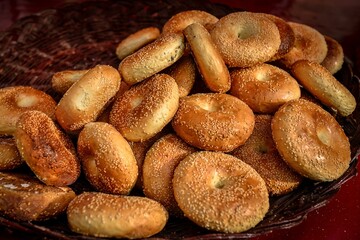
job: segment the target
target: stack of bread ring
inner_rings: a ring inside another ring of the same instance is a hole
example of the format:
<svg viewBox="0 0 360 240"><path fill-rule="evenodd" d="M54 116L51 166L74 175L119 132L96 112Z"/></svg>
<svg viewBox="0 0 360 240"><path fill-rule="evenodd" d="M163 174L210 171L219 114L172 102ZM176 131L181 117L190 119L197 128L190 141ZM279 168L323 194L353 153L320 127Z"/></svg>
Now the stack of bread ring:
<svg viewBox="0 0 360 240"><path fill-rule="evenodd" d="M77 70L66 69L53 75L52 82L53 89L64 96L56 103L51 96L34 88L21 86L0 89L0 203L0 213L16 220L33 221L49 219L65 213L71 230L80 234L100 237L143 238L158 234L165 226L170 217L187 218L203 228L226 233L239 233L255 227L268 213L270 197L289 193L298 187L304 178L316 181L332 181L339 178L348 168L351 160L349 140L333 115L349 116L356 107L356 98L333 76L342 66L344 57L341 45L335 40L304 24L286 21L274 15L250 12L235 12L219 18L201 10L188 10L172 16L161 29L154 27L141 29L122 40L114 50L119 59L118 67L99 64L90 69ZM87 192L75 192L71 188L82 175L92 187ZM32 174L12 172L19 167L28 168ZM133 189L138 189L137 194L133 195Z"/></svg>

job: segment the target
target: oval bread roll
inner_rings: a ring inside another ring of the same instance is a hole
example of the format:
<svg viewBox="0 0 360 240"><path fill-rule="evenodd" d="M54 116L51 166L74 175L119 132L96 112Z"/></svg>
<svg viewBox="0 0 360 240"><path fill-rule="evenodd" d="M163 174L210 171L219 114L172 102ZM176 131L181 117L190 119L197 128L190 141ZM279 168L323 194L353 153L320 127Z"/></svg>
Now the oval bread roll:
<svg viewBox="0 0 360 240"><path fill-rule="evenodd" d="M131 148L127 141L122 136L112 125L102 122L96 122L92 123L88 123L79 134L77 148L85 176L92 185L99 191L117 194L128 194L134 186L138 176L138 168L136 160Z"/></svg>
<svg viewBox="0 0 360 240"><path fill-rule="evenodd" d="M74 191L68 187L61 187L47 186L35 178L24 174L14 173L4 173L0 172L0 212L13 219L21 221L37 221L52 218L62 213L66 210L68 204L75 196Z"/></svg>
<svg viewBox="0 0 360 240"><path fill-rule="evenodd" d="M112 98L115 96L120 87L120 83L121 81L119 73L115 68L105 65L98 65L88 71L84 76L74 83L61 99L56 108L55 115L58 122L65 131L69 133L77 133L82 129L85 124L96 120Z"/></svg>
<svg viewBox="0 0 360 240"><path fill-rule="evenodd" d="M133 238L144 238L149 237L161 231L165 225L168 219L168 213L162 205L155 201L145 197L129 196L114 195L96 192L86 192L77 196L69 205L67 212L67 217L69 225L72 231L86 235L100 237Z"/></svg>

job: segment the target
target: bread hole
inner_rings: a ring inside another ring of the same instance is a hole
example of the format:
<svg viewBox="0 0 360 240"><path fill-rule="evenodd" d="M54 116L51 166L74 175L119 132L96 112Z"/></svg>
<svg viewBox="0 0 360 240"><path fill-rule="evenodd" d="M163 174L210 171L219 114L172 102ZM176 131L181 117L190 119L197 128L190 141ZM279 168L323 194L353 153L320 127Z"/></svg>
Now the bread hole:
<svg viewBox="0 0 360 240"><path fill-rule="evenodd" d="M331 135L331 134L330 130L325 127L321 127L316 129L316 133L319 140L324 144L328 146L330 145Z"/></svg>
<svg viewBox="0 0 360 240"><path fill-rule="evenodd" d="M258 71L255 76L256 80L261 81L268 81L270 79L268 75L265 73L261 71Z"/></svg>
<svg viewBox="0 0 360 240"><path fill-rule="evenodd" d="M256 35L256 31L252 25L250 24L245 24L238 29L238 33L237 35L238 39L243 40L250 38L255 35Z"/></svg>
<svg viewBox="0 0 360 240"><path fill-rule="evenodd" d="M226 183L224 178L216 171L215 171L212 177L212 185L214 188L221 189L225 186L225 182Z"/></svg>
<svg viewBox="0 0 360 240"><path fill-rule="evenodd" d="M77 109L81 111L86 110L91 102L90 100L92 99L92 95L88 93L88 92L84 90L77 94L76 98L75 96L74 99L75 105Z"/></svg>
<svg viewBox="0 0 360 240"><path fill-rule="evenodd" d="M22 108L26 108L31 107L37 104L39 99L35 96L33 96L26 94L19 94L17 97L16 102L17 106Z"/></svg>
<svg viewBox="0 0 360 240"><path fill-rule="evenodd" d="M133 100L132 98L130 102L131 106L133 109L137 107L142 103L143 99L143 97L141 96L137 96L133 98Z"/></svg>
<svg viewBox="0 0 360 240"><path fill-rule="evenodd" d="M45 157L46 157L52 160L52 159L56 159L57 154L55 149L51 146L47 144L43 144L41 150L42 148L42 156Z"/></svg>
<svg viewBox="0 0 360 240"><path fill-rule="evenodd" d="M198 105L200 108L206 111L211 112L215 112L219 110L220 106L215 101L207 102L203 101L205 102L200 102Z"/></svg>

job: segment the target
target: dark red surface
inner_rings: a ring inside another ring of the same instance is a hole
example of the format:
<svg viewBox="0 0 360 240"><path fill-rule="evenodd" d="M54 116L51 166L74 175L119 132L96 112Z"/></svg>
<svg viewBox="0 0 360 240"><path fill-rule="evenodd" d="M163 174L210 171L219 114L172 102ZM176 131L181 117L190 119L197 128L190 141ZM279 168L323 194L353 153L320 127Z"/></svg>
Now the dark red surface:
<svg viewBox="0 0 360 240"><path fill-rule="evenodd" d="M233 7L251 11L271 13L282 17L290 21L295 21L302 22L314 27L324 34L331 36L339 41L343 45L345 53L355 64L355 72L360 74L360 1L356 0L329 0L325 1L319 0L276 0L272 1L258 0L247 1L243 0L234 1L230 0L214 0L211 2L223 3ZM306 239L331 240L345 240L360 239L360 177L356 176L343 185L340 191L331 199L327 205L308 214L307 219L299 225L289 229L278 230L264 236L255 238L256 240L289 239L299 240ZM50 1L32 0L0 0L0 31L4 31L16 20L27 15L41 11L45 9L57 7L67 2L76 2L76 0L54 0ZM20 233L16 233L0 227L0 239L31 239L30 236L25 236Z"/></svg>

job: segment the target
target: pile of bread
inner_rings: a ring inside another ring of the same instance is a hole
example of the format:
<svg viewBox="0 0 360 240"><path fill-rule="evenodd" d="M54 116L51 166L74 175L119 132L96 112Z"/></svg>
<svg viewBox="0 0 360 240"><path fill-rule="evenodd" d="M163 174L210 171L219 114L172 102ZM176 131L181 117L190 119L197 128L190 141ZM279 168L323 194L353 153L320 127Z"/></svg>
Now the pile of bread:
<svg viewBox="0 0 360 240"><path fill-rule="evenodd" d="M98 64L92 68L80 70L68 69L55 73L51 81L53 89L64 96L57 102L46 93L29 86L14 86L0 89L0 213L17 221L40 221L66 214L69 228L76 233L99 237L144 238L157 234L165 227L169 217L188 218L201 227L225 233L239 233L256 226L266 215L269 209L269 197L290 193L299 186L304 178L319 181L334 181L348 169L351 158L349 141L333 114L348 116L354 111L356 104L355 97L332 75L342 68L344 57L340 43L307 25L287 21L269 14L246 12L234 12L219 19L205 11L191 10L172 15L161 30L155 27L144 28L122 40L115 50L119 60L119 67ZM76 194L72 187L82 174L94 190ZM141 195L133 195L133 188L141 190ZM26 167L28 174L15 170Z"/></svg>

